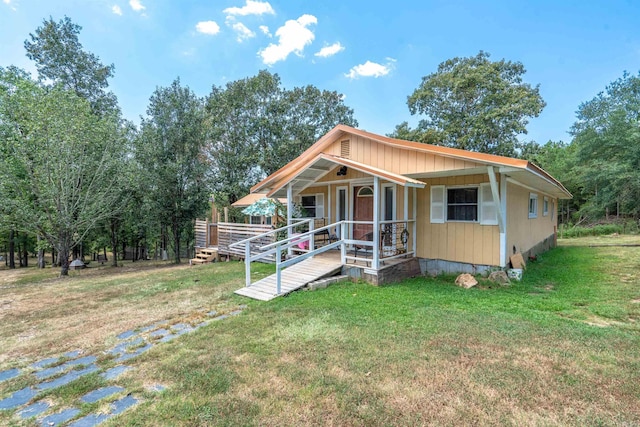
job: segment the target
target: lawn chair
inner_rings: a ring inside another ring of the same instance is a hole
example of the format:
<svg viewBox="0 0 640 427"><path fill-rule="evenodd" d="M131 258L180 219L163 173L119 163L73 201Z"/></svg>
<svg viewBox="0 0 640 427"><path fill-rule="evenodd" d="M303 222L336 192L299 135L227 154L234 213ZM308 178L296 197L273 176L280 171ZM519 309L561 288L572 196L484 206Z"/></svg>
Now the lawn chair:
<svg viewBox="0 0 640 427"><path fill-rule="evenodd" d="M371 253L372 256L373 252L374 247L365 245L360 245L356 244L355 246L354 244L355 255L356 259L358 256L358 252L365 252L365 258L367 253ZM356 240L373 242L373 238L374 234L372 230L371 232L366 233L362 235L357 239ZM354 262L355 264L355 259Z"/></svg>

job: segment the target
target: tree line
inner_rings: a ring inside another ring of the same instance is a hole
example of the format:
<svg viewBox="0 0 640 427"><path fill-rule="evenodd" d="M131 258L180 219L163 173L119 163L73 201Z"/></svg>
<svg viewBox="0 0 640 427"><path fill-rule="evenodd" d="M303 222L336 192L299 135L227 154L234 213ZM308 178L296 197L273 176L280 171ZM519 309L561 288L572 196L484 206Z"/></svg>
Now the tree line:
<svg viewBox="0 0 640 427"><path fill-rule="evenodd" d="M172 253L177 264L193 243L193 219L206 215L212 193L219 204L226 205L245 195L256 181L291 161L324 133L339 123L357 126L352 109L346 106L340 94L310 86L284 89L278 75L262 71L255 76L213 87L208 97L199 97L177 77L169 87L158 87L151 95L146 113L139 126L123 118L115 95L110 91L108 82L115 70L115 66L102 64L97 56L84 50L79 40L81 28L67 17L59 21L48 19L25 42L26 55L35 62L38 78L14 66L0 68L0 234L9 253L10 267L28 264L27 252L38 252L38 263L43 267L45 251L51 252L63 276L68 273L70 258L111 250L111 261L115 266L128 247L134 249L133 259Z"/></svg>
<svg viewBox="0 0 640 427"><path fill-rule="evenodd" d="M27 57L35 62L38 78L14 66L0 67L0 248L7 248L10 267L28 264L28 253L38 252L38 264L44 267L44 252L52 253L52 262L61 266L61 275L67 275L69 258L102 251L103 260L109 247L114 267L130 247L133 260L171 253L176 263L193 248L193 219L205 216L211 196L218 206L227 206L246 194L256 182L288 163L338 123L358 126L353 110L345 104L343 95L309 86L285 89L277 75L263 70L256 75L211 88L209 95L200 98L177 78L168 87L159 87L151 94L146 113L138 126L122 117L116 96L109 90L109 80L115 73L114 65L103 65L97 56L84 50L78 37L82 28L66 17L59 21L45 20L24 43ZM637 220L640 215L640 76L626 73L591 100L579 105L570 141L522 142L529 119L537 117L545 106L538 87L524 82L524 64L506 60L492 61L489 54L481 51L473 57L448 59L426 77L406 100L410 113L422 118L414 129L403 121L388 136L481 152L529 159L555 176L574 194L574 199L560 206L559 217L568 222L595 221L612 213Z"/></svg>

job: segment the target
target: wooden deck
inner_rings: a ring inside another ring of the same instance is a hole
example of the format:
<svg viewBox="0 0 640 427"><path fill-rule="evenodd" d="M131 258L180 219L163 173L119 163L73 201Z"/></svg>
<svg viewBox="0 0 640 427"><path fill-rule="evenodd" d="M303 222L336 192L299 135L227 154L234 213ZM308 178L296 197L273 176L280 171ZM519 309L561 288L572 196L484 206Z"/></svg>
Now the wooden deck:
<svg viewBox="0 0 640 427"><path fill-rule="evenodd" d="M248 287L244 287L234 292L236 294L264 301L267 301L294 291L310 283L325 277L334 275L340 272L343 267L338 256L338 260L328 257L317 256L303 261L290 267L283 269L281 273L281 293L279 296L276 291L276 275L274 274L258 281Z"/></svg>

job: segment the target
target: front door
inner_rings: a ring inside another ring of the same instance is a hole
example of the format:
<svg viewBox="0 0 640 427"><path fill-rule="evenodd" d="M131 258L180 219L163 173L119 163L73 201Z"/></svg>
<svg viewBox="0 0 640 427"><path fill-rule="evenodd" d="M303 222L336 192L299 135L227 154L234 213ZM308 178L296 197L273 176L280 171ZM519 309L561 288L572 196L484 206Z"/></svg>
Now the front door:
<svg viewBox="0 0 640 427"><path fill-rule="evenodd" d="M354 221L373 221L373 190L371 186L359 186L354 188ZM366 238L365 235L373 231L373 224L354 224L353 229L353 238L356 240L372 240L372 238Z"/></svg>

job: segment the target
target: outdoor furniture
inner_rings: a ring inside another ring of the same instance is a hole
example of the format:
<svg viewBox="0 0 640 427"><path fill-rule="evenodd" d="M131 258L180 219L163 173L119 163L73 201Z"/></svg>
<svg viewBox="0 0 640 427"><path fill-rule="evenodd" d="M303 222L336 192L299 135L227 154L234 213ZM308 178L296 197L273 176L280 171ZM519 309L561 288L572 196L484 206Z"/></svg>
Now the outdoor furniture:
<svg viewBox="0 0 640 427"><path fill-rule="evenodd" d="M358 256L358 252L365 252L365 257L368 252L374 253L373 252L374 247L365 245L360 245L356 244L355 246L354 244L355 255L356 259ZM369 241L372 242L373 240L373 235L374 237L373 231L366 233L355 240L365 241Z"/></svg>

